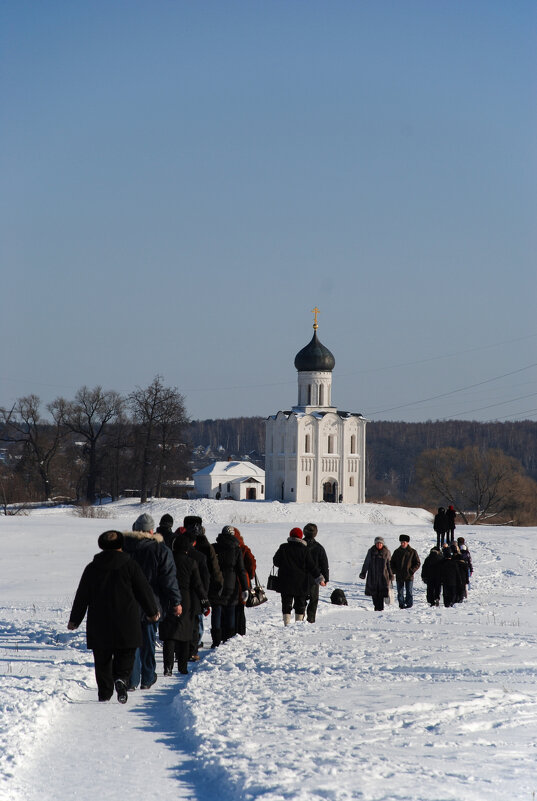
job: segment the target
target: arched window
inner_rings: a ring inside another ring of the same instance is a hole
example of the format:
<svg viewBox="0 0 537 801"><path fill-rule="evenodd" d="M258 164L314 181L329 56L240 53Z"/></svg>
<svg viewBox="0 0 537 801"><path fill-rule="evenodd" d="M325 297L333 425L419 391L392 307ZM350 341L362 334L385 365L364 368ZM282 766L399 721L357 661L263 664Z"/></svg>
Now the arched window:
<svg viewBox="0 0 537 801"><path fill-rule="evenodd" d="M350 451L353 455L354 454L357 452L356 449L356 435L351 435Z"/></svg>
<svg viewBox="0 0 537 801"><path fill-rule="evenodd" d="M354 478L352 475L349 479L349 486L352 487L354 486Z"/></svg>
<svg viewBox="0 0 537 801"><path fill-rule="evenodd" d="M308 384L307 399L307 405L311 405L312 389L311 384Z"/></svg>
<svg viewBox="0 0 537 801"><path fill-rule="evenodd" d="M307 476L306 474L305 481L306 486L310 486L311 482L311 478L308 474Z"/></svg>
<svg viewBox="0 0 537 801"><path fill-rule="evenodd" d="M331 454L335 453L335 442L336 438L335 435L328 435L328 447L327 449L329 454Z"/></svg>
<svg viewBox="0 0 537 801"><path fill-rule="evenodd" d="M311 451L311 438L309 434L305 434L305 444L304 448L306 453L310 453Z"/></svg>

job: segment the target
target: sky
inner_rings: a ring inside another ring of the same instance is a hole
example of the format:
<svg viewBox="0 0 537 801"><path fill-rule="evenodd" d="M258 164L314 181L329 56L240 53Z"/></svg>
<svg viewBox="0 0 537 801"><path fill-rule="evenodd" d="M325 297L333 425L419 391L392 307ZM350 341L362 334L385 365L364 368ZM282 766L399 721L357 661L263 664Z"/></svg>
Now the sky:
<svg viewBox="0 0 537 801"><path fill-rule="evenodd" d="M0 407L33 392L46 404L58 396L72 398L82 384L126 393L150 384L156 374L183 393L191 419L273 414L298 402L294 356L312 338L313 307L320 308L318 336L336 357L332 398L337 407L377 420L537 420L537 323L535 319L537 230L537 5L532 1L325 0L215 1L155 0L79 3L55 0L42 4L20 0L0 8L0 253L2 268L0 315Z"/></svg>

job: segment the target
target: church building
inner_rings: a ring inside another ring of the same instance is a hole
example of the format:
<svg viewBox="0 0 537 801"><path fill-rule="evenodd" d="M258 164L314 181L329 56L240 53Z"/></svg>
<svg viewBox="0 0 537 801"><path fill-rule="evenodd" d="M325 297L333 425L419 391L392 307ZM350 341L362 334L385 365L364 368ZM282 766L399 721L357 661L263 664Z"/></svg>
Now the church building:
<svg viewBox="0 0 537 801"><path fill-rule="evenodd" d="M267 419L265 461L266 498L286 502L318 502L363 503L365 499L365 476L366 420L361 414L340 411L332 405L332 374L335 364L335 357L317 338L317 316L319 310L314 308L313 339L296 355L294 363L298 373L298 402L290 411L281 411Z"/></svg>

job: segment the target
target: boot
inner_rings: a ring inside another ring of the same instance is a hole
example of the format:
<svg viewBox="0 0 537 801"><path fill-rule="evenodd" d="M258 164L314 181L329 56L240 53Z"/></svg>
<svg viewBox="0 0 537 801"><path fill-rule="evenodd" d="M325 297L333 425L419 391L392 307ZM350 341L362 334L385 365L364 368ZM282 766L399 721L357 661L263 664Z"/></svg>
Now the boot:
<svg viewBox="0 0 537 801"><path fill-rule="evenodd" d="M221 644L222 640L222 629L215 629L211 628L212 643L211 648L216 648Z"/></svg>
<svg viewBox="0 0 537 801"><path fill-rule="evenodd" d="M291 620L291 614L283 614L283 618L284 626L288 626L290 624Z"/></svg>
<svg viewBox="0 0 537 801"><path fill-rule="evenodd" d="M304 613L295 613L295 621L303 621L305 616Z"/></svg>

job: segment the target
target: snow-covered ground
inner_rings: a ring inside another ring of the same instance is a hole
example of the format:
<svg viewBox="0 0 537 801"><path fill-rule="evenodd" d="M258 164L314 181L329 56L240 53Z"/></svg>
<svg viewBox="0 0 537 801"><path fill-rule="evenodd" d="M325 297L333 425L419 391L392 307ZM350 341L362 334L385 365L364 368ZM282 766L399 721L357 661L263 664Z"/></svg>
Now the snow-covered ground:
<svg viewBox="0 0 537 801"><path fill-rule="evenodd" d="M260 503L162 501L143 506L157 520L168 511L179 525L185 514L202 514L211 542L225 523L237 525L257 558L259 576L265 584L273 554L293 526L316 521L331 564L331 583L322 590L317 624L297 623L283 629L278 596L271 593L269 603L247 612L247 636L233 639L215 651L203 648L201 660L186 677L163 678L149 691L131 693L127 705L97 703L91 652L85 651L85 629L68 633L66 625L73 596L83 569L97 551L97 534L109 527L128 529L142 507L125 501L107 506L108 520L76 518L69 509L34 510L28 517L0 517L2 559L0 653L0 798L12 801L72 801L139 799L218 801L292 801L366 799L370 801L534 801L537 793L537 585L536 528L459 527L471 549L475 571L468 601L452 609L429 609L420 579L415 584L415 605L410 611L392 607L376 614L358 576L366 551L379 533L393 551L401 533L409 534L423 561L433 543L431 517L424 511L373 505L345 506ZM346 590L349 608L330 606L329 594L336 585Z"/></svg>

